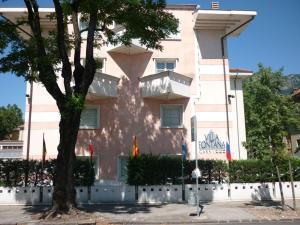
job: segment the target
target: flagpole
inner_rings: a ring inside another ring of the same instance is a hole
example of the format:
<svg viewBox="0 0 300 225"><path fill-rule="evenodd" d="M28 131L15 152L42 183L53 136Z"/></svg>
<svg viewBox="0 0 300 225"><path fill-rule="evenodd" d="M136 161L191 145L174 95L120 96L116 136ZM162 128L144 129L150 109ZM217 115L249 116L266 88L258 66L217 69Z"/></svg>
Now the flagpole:
<svg viewBox="0 0 300 225"><path fill-rule="evenodd" d="M185 190L184 175L184 156L185 158L184 154L186 154L186 149L183 148L185 147L184 144L185 144L184 141L183 136L182 139L182 155L181 160L182 158L181 162L182 160L181 164L182 168L182 201L185 201Z"/></svg>

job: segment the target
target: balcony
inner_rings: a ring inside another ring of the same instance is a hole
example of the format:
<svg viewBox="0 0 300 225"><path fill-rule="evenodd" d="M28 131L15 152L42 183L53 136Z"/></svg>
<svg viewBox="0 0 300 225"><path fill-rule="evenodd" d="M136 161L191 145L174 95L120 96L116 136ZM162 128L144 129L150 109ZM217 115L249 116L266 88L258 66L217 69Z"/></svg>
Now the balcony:
<svg viewBox="0 0 300 225"><path fill-rule="evenodd" d="M170 71L165 71L159 73L146 76L140 78L140 87L141 93L143 98L152 98L166 100L185 98L190 98L190 86L192 81L191 77Z"/></svg>
<svg viewBox="0 0 300 225"><path fill-rule="evenodd" d="M89 89L88 96L87 94L87 99L92 100L102 99L107 98L113 98L117 97L117 88L120 78L110 75L102 73L96 73L93 81Z"/></svg>
<svg viewBox="0 0 300 225"><path fill-rule="evenodd" d="M0 159L22 159L23 155L23 141L11 141L7 140L9 141L0 141Z"/></svg>

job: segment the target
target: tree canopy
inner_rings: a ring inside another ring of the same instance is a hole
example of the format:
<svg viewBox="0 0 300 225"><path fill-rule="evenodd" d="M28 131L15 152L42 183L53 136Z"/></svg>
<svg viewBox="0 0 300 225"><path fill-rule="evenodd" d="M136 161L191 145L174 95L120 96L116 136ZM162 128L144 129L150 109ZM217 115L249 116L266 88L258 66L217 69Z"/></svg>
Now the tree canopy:
<svg viewBox="0 0 300 225"><path fill-rule="evenodd" d="M13 105L7 105L5 108L4 106L0 107L0 140L1 140L5 139L7 135L11 134L14 129L23 124L22 113L21 109L16 105L15 104Z"/></svg>
<svg viewBox="0 0 300 225"><path fill-rule="evenodd" d="M53 210L65 212L76 206L73 170L75 157L75 148L80 122L80 117L89 87L93 81L98 64L94 58L95 50L107 44L123 43L125 45L130 45L132 39L136 38L147 48L162 50L160 41L177 32L178 20L169 12L165 11L166 1L160 0L53 0L55 12L46 16L41 13L37 0L24 0L27 10L26 17L14 23L5 19L0 19L0 72L11 72L19 76L24 76L26 80L31 80L42 83L48 92L55 100L61 116L59 127L60 136L56 168L60 173L56 173L53 197ZM52 30L45 30L43 23L49 18L54 25ZM30 32L24 32L23 26L29 28ZM83 31L87 33L86 38L81 37ZM85 65L80 61L85 56ZM62 85L58 83L60 77L62 81ZM122 27L121 31L115 27ZM84 42L85 48L81 48ZM85 26L79 24L84 22Z"/></svg>
<svg viewBox="0 0 300 225"><path fill-rule="evenodd" d="M264 159L280 154L284 154L285 144L283 138L287 136L300 125L299 108L299 104L295 103L290 96L282 95L281 88L286 85L286 77L283 76L283 70L274 71L269 67L264 67L261 63L258 66L258 71L244 82L244 91L245 113L247 136L245 146L247 149L249 158Z"/></svg>

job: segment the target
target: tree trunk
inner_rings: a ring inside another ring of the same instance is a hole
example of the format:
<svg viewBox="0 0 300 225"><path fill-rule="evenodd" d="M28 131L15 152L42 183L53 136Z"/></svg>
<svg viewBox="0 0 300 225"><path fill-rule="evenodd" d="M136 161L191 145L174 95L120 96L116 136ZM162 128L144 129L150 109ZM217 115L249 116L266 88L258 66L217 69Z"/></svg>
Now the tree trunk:
<svg viewBox="0 0 300 225"><path fill-rule="evenodd" d="M76 193L73 180L74 180L73 173L74 162L76 158L75 152L75 148L80 121L80 116L81 112L75 110L69 109L65 107L64 111L60 110L61 115L61 120L59 125L60 137L60 141L58 147L58 154L56 164L56 168L54 184L53 203L53 210L56 211L65 212L70 210L76 206Z"/></svg>

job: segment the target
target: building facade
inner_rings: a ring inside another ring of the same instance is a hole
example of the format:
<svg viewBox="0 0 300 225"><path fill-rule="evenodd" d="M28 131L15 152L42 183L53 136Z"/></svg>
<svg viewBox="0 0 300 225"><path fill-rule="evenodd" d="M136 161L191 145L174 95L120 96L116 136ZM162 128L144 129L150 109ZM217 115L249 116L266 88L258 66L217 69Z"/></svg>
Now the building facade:
<svg viewBox="0 0 300 225"><path fill-rule="evenodd" d="M141 45L138 40L133 40L130 46L119 45L115 46L111 45L105 46L95 52L96 57L103 62L103 67L97 71L86 100L86 106L82 114L81 124L76 147L76 154L80 157L89 157L88 144L93 143L95 151L94 156L97 179L101 182L116 182L124 180L126 161L131 152L132 146L132 137L136 135L140 154L147 153L175 156L181 154L182 143L187 143L188 159L195 159L195 146L197 146L197 154L199 159L217 159L226 160L225 148L226 142L230 143L231 154L233 159L247 159L247 153L242 143L246 140L242 83L244 78L251 75L251 71L236 69L230 69L227 51L227 37L238 36L255 16L256 12L246 11L204 10L195 5L170 5L166 8L179 19L179 33L161 41L163 51L148 49ZM41 158L42 154L43 132L47 148L47 158L56 158L59 137L59 126L60 115L55 102L41 84L33 84L32 107L30 158ZM27 146L28 116L29 106L27 101L25 119L24 146ZM16 10L11 9L12 13L7 12L7 17L16 15ZM53 24L44 22L46 28L53 29ZM196 136L192 142L191 125ZM122 31L122 27L115 26L115 32ZM53 9L44 9L45 14ZM72 32L71 24L67 29ZM193 125L190 118L195 118ZM69 55L72 60L73 51Z"/></svg>

